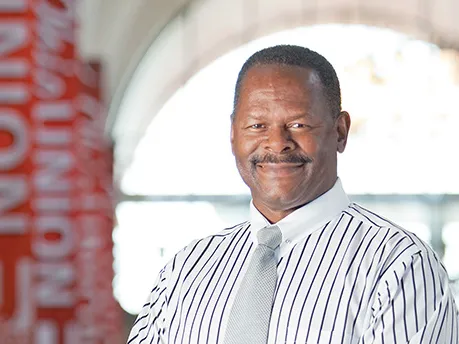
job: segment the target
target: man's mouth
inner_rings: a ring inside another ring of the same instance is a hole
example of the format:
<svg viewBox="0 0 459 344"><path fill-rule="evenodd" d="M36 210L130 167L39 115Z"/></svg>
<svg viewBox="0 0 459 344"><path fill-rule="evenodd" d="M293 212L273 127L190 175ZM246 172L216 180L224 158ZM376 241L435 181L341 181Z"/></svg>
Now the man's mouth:
<svg viewBox="0 0 459 344"><path fill-rule="evenodd" d="M305 163L261 163L256 165L258 171L263 174L269 174L267 175L278 177L289 176L301 170Z"/></svg>
<svg viewBox="0 0 459 344"><path fill-rule="evenodd" d="M306 156L300 155L298 154L294 155L290 155L279 157L272 154L266 154L265 156L255 155L251 157L250 162L258 167L261 167L271 165L278 165L279 168L286 167L297 167L312 162L312 159Z"/></svg>

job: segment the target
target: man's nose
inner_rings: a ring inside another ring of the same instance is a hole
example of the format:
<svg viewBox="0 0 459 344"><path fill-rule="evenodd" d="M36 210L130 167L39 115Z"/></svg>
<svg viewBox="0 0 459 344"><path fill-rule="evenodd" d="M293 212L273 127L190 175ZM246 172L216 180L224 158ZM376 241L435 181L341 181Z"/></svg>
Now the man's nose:
<svg viewBox="0 0 459 344"><path fill-rule="evenodd" d="M267 137L265 141L265 149L273 153L283 153L291 151L295 148L295 143L293 140L291 133L287 128L281 127L271 127L267 133Z"/></svg>

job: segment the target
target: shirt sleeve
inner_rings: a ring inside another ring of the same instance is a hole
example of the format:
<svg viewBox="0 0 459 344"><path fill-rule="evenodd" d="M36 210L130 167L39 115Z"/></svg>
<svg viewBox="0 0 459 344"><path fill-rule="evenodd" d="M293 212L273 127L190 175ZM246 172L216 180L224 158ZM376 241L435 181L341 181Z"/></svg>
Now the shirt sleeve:
<svg viewBox="0 0 459 344"><path fill-rule="evenodd" d="M167 265L160 273L150 294L146 304L143 307L135 322L134 323L127 341L128 344L151 343L166 343L165 335L165 317L167 306L167 284L168 284L166 271Z"/></svg>
<svg viewBox="0 0 459 344"><path fill-rule="evenodd" d="M459 326L458 317L458 311L453 297L447 272L435 254L428 250L423 250L404 258L400 257L390 264L381 277L376 290L375 301L372 308L372 318L369 327L360 339L359 344L370 343L406 343L410 344L439 343L447 343L458 344L458 330Z"/></svg>

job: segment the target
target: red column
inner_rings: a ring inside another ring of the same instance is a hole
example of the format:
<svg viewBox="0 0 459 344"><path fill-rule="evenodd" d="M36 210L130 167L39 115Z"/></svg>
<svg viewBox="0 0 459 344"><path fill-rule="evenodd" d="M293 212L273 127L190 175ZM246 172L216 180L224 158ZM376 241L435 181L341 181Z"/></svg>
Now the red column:
<svg viewBox="0 0 459 344"><path fill-rule="evenodd" d="M105 119L101 99L100 67L93 66L94 85L82 82L76 43L76 0L0 0L0 343L66 344L119 343L121 339L120 310L112 295L112 234L111 174L112 158L111 145L103 138L102 129Z"/></svg>
<svg viewBox="0 0 459 344"><path fill-rule="evenodd" d="M33 14L31 25L33 40L30 59L32 68L31 77L32 105L29 115L31 122L30 129L33 137L31 155L32 168L30 179L32 211L31 242L31 249L33 264L33 302L36 318L34 326L33 344L78 343L79 333L76 319L77 307L79 303L77 262L79 228L77 220L78 212L78 168L77 151L80 145L76 131L78 115L75 102L79 89L79 85L75 72L77 56L76 17L76 1L68 0L31 0L30 4Z"/></svg>
<svg viewBox="0 0 459 344"><path fill-rule="evenodd" d="M80 73L81 91L78 97L78 102L80 113L78 125L78 131L81 143L78 156L81 168L81 178L79 187L81 210L79 214L79 225L81 229L80 248L77 255L79 288L82 296L78 310L78 319L82 336L90 343L120 343L123 338L121 318L121 309L114 299L112 290L113 272L113 242L112 237L113 225L113 210L112 173L113 159L112 144L104 133L104 127L106 120L106 113L104 103L102 99L102 69L100 63L89 63L81 66Z"/></svg>
<svg viewBox="0 0 459 344"><path fill-rule="evenodd" d="M34 223L31 179L33 167L34 136L32 130L33 122L30 115L33 105L32 96L33 88L31 84L32 30L33 14L27 0L12 0L8 1L0 1L0 343L28 343L32 335L36 315L34 305L31 244Z"/></svg>

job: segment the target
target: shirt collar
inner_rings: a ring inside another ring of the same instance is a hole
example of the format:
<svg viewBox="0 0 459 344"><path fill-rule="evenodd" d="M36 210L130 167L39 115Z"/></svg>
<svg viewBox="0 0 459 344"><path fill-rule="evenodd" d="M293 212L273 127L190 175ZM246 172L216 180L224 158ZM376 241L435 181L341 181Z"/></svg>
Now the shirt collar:
<svg viewBox="0 0 459 344"><path fill-rule="evenodd" d="M265 227L276 225L280 228L284 240L280 246L280 254L281 256L299 241L309 234L324 226L326 223L335 218L349 205L350 201L343 188L340 180L338 177L333 187L319 197L296 210L275 224L270 224L268 220L262 215L254 205L252 200L250 207L250 229L256 243L257 243L256 235L259 230Z"/></svg>

